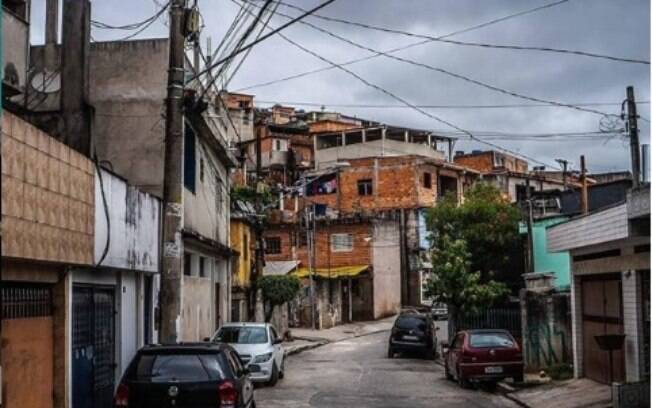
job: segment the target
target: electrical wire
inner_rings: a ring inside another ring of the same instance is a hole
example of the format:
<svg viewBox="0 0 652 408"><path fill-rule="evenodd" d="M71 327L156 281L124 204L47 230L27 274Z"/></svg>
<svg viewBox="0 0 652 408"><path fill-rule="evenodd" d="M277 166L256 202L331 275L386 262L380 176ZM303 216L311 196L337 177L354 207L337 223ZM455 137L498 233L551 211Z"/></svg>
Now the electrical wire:
<svg viewBox="0 0 652 408"><path fill-rule="evenodd" d="M262 42L311 14L321 9L334 2L336 0L327 0L309 11L278 27L272 30L267 34L266 34L246 45L231 53L227 56L218 60L217 62L211 64L211 66L206 68L195 75L188 80L193 80L204 75L209 72L214 68L219 66L227 61L231 60L232 58Z"/></svg>
<svg viewBox="0 0 652 408"><path fill-rule="evenodd" d="M144 31L148 28L162 16L167 9L170 3L168 3L162 8L154 15L142 26L136 31L124 37L117 39L111 41L125 41L130 39L138 35Z"/></svg>
<svg viewBox="0 0 652 408"><path fill-rule="evenodd" d="M388 96L409 107L427 117L461 132L478 142L519 157L525 158L530 161L555 168L557 166L545 163L533 158L511 150L490 142L482 140L476 137L470 132L452 123L426 111L412 104L408 101L385 89L369 81L352 71L338 64L333 62L326 58L294 41L280 32L279 36L296 47L322 61L332 65L337 68L352 76L367 86L372 88ZM234 3L239 4L237 0L232 0ZM268 28L273 29L270 25Z"/></svg>
<svg viewBox="0 0 652 408"><path fill-rule="evenodd" d="M393 104L367 104L363 103L357 104L348 104L321 102L304 102L278 100L274 101L268 100L257 100L257 103L274 105L275 104L300 106L317 107L355 108L384 109L399 109L410 108L403 105ZM428 109L483 109L506 108L523 108L554 107L554 105L546 104L499 104L477 105L439 105L425 104L423 105L415 105L421 108ZM571 105L582 106L621 106L620 102L611 103L609 102L578 102ZM651 101L637 101L636 104L649 104Z"/></svg>
<svg viewBox="0 0 652 408"><path fill-rule="evenodd" d="M388 33L398 34L414 38L428 39L432 41L441 42L457 45L500 49L523 50L570 54L622 62L650 65L649 61L630 58L619 57L589 52L548 47L493 44L451 40L394 29L332 17L325 16L318 14L314 14L310 17L321 19L327 21L331 21L372 30ZM282 1L274 0L276 4L299 11L306 11L300 7Z"/></svg>
<svg viewBox="0 0 652 408"><path fill-rule="evenodd" d="M351 45L364 50L382 55L391 59L437 72L480 86L493 91L529 101L548 104L600 115L605 116L608 114L594 109L581 107L564 103L530 96L522 94L490 84L438 67L406 58L400 57L383 52L361 44L305 21L299 21L299 23L310 27L327 35ZM277 11L277 14L286 18L292 19L293 17Z"/></svg>
<svg viewBox="0 0 652 408"><path fill-rule="evenodd" d="M134 30L140 28L144 25L158 18L160 10L153 15L139 22L116 26L118 25L112 25L96 20L91 20L91 26L95 28L111 30L125 30L129 31ZM170 3L169 1L161 6L161 10L167 9Z"/></svg>
<svg viewBox="0 0 652 408"><path fill-rule="evenodd" d="M519 12L511 14L472 26L454 31L435 38L442 39L465 33L490 26L504 21L557 6L571 0L560 0ZM235 91L240 92L255 88L272 85L277 83L295 79L334 69L334 66L328 66L278 79L241 88ZM433 42L429 39L386 50L385 49L384 53L390 54ZM376 54L347 61L338 65L347 66L379 57L381 55Z"/></svg>

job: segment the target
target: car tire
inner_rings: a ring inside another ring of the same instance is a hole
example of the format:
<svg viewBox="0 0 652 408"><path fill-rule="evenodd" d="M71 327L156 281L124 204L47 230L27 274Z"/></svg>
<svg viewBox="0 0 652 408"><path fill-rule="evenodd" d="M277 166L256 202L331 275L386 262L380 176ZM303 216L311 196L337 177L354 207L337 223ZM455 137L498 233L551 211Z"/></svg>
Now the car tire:
<svg viewBox="0 0 652 408"><path fill-rule="evenodd" d="M458 366L457 371L457 380L459 385L462 389L466 389L470 388L470 383L461 372L460 368Z"/></svg>
<svg viewBox="0 0 652 408"><path fill-rule="evenodd" d="M523 383L524 379L524 375L522 373L513 377L513 381L516 383Z"/></svg>
<svg viewBox="0 0 652 408"><path fill-rule="evenodd" d="M445 369L445 376L447 380L452 381L454 380L454 378L452 374L451 375L447 362L444 367Z"/></svg>
<svg viewBox="0 0 652 408"><path fill-rule="evenodd" d="M435 359L435 355L436 353L432 350L426 350L424 353L424 358L427 360L433 360Z"/></svg>
<svg viewBox="0 0 652 408"><path fill-rule="evenodd" d="M285 369L284 367L285 363L285 359L284 357L281 364L281 368L279 374L279 379L284 379Z"/></svg>
<svg viewBox="0 0 652 408"><path fill-rule="evenodd" d="M277 367L275 362L274 362L272 367L272 371L270 379L267 383L268 386L272 386L272 387L276 385L279 379L279 371Z"/></svg>
<svg viewBox="0 0 652 408"><path fill-rule="evenodd" d="M394 350L390 347L388 349L387 357L390 359L394 358L394 354L395 354Z"/></svg>

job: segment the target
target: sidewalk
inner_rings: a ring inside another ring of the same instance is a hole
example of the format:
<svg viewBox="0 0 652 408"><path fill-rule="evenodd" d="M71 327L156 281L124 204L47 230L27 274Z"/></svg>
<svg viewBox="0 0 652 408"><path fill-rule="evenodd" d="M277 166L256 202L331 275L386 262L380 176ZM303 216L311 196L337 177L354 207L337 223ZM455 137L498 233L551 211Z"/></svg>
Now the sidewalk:
<svg viewBox="0 0 652 408"><path fill-rule="evenodd" d="M390 317L375 321L357 322L336 326L330 329L316 330L301 328L294 328L290 329L293 338L293 342L284 342L283 345L288 355L295 354L305 350L318 347L325 344L336 342L367 335L391 330L395 316Z"/></svg>
<svg viewBox="0 0 652 408"><path fill-rule="evenodd" d="M611 390L609 386L584 378L562 381L552 381L544 385L517 390L511 387L503 387L504 395L508 398L522 406L532 408L547 408L551 407L560 408L572 408L595 407L599 408L611 406Z"/></svg>

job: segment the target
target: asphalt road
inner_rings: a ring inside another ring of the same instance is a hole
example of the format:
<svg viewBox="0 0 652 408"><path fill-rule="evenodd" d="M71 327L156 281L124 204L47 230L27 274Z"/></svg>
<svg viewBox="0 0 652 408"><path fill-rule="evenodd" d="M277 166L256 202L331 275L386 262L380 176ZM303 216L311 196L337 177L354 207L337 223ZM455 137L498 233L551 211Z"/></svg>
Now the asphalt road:
<svg viewBox="0 0 652 408"><path fill-rule="evenodd" d="M433 362L407 357L397 357L390 359L386 358L388 332L360 337L327 345L289 357L286 363L286 376L274 387L259 387L256 391L257 408L352 407L394 408L399 407L423 408L450 407L480 407L484 408L501 407L517 407L514 403L499 395L477 390L465 390L444 378L443 367Z"/></svg>

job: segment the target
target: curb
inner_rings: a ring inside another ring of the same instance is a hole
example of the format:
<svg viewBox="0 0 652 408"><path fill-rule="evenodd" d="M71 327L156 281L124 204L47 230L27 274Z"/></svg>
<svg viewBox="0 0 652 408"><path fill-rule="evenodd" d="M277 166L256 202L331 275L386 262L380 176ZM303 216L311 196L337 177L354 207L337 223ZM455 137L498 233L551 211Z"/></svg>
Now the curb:
<svg viewBox="0 0 652 408"><path fill-rule="evenodd" d="M324 345L329 344L336 343L352 339L371 335L389 331L390 329L384 329L351 336L331 341L322 338L302 337L297 336L293 338L306 341L312 341L316 343L312 344L309 344L295 348L286 352L286 356L298 354L302 352L320 347Z"/></svg>

